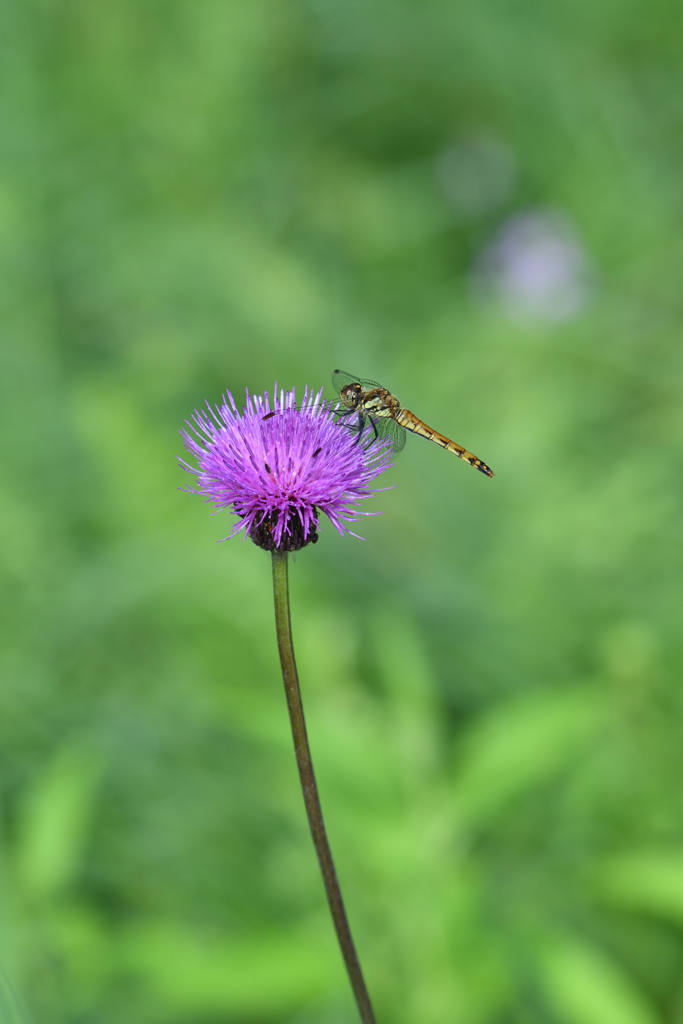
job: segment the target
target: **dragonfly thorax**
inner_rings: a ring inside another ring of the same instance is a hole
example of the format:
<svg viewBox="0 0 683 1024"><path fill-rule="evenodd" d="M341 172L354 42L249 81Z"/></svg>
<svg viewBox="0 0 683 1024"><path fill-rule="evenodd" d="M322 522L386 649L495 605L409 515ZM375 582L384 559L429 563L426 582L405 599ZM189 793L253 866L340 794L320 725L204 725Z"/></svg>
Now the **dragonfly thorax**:
<svg viewBox="0 0 683 1024"><path fill-rule="evenodd" d="M393 418L400 409L400 405L397 399L388 392L377 389L376 392L366 393L362 402L363 410L365 413L374 417L387 418Z"/></svg>

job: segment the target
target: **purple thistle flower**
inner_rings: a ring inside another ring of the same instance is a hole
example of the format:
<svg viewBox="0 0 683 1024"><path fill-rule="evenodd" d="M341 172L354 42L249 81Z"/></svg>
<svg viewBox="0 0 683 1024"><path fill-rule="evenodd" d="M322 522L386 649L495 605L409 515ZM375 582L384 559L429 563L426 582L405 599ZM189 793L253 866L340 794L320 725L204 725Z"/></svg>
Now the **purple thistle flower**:
<svg viewBox="0 0 683 1024"><path fill-rule="evenodd" d="M226 508L241 517L226 540L242 531L264 550L296 550L318 539L319 510L325 513L342 536L346 532L356 535L344 524L357 521L361 515L380 514L357 511L359 500L379 491L368 484L391 464L392 447L389 438L370 445L358 444L355 432L335 420L330 404L322 400L322 390L315 395L306 388L300 408L296 406L294 389L290 392L278 391L275 385L272 410L268 394L247 396L244 409L240 415L231 394L215 410L207 403L208 413L195 411L188 429L180 431L187 449L198 459L197 469L180 459L183 468L198 476L198 486L186 490L205 495L218 511Z"/></svg>

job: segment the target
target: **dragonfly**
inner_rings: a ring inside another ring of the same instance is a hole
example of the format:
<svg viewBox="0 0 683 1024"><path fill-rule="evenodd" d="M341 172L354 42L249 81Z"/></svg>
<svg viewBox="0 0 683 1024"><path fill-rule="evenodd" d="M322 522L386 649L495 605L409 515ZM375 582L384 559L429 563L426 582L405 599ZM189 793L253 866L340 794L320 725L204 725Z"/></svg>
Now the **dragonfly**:
<svg viewBox="0 0 683 1024"><path fill-rule="evenodd" d="M391 392L375 381L361 378L340 370L335 370L332 376L332 385L342 404L334 411L341 418L357 417L353 428L358 432L358 442L367 428L371 426L375 439L390 436L396 455L405 447L407 430L432 441L461 458L489 477L495 476L489 467L465 448L430 427L409 410L402 407L399 401Z"/></svg>

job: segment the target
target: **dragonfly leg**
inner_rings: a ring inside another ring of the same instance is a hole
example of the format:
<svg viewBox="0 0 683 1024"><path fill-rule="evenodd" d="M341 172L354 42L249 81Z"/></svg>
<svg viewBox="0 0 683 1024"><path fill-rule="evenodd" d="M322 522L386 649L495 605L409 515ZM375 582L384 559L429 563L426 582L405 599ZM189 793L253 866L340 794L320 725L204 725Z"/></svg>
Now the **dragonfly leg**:
<svg viewBox="0 0 683 1024"><path fill-rule="evenodd" d="M366 417L360 413L358 415L358 435L356 440L356 444L359 444L366 424Z"/></svg>

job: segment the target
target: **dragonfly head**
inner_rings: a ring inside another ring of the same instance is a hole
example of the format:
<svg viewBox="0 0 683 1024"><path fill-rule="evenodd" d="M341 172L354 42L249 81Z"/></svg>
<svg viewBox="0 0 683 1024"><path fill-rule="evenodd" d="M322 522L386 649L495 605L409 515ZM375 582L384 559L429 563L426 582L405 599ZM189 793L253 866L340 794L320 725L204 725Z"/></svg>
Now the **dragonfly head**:
<svg viewBox="0 0 683 1024"><path fill-rule="evenodd" d="M354 409L358 407L360 403L362 395L362 386L358 383L351 383L342 388L340 392L340 399L347 408Z"/></svg>

